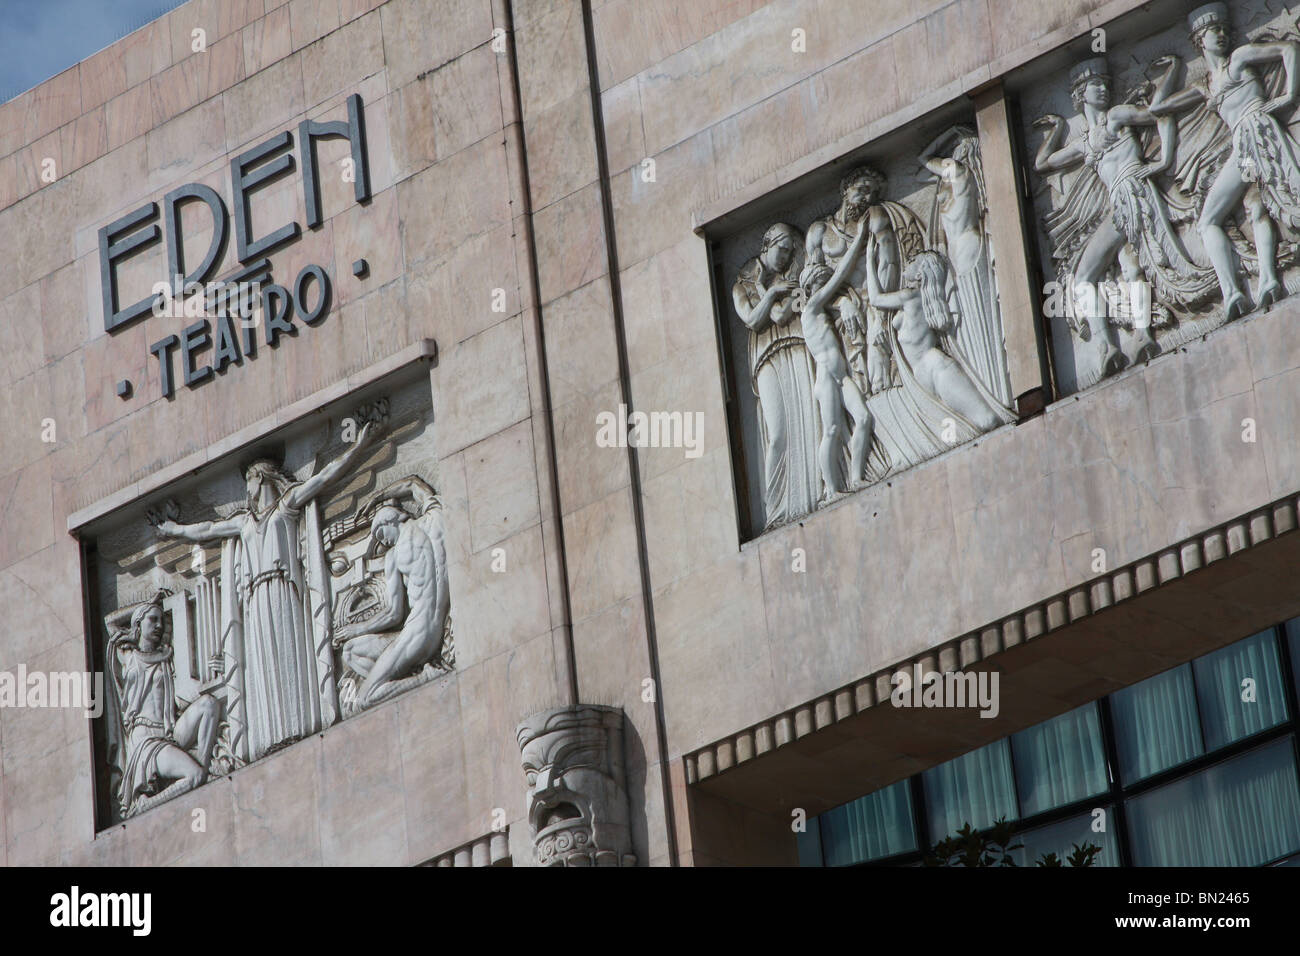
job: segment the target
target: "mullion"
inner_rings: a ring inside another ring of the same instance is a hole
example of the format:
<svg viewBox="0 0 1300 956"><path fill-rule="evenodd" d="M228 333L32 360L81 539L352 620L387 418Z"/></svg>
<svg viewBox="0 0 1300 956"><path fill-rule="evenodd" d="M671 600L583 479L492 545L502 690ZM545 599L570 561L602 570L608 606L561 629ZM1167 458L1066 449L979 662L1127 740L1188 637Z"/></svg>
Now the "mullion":
<svg viewBox="0 0 1300 956"><path fill-rule="evenodd" d="M1110 704L1110 698L1108 694L1098 701L1099 718L1108 767L1109 793L1114 810L1116 833L1119 843L1120 867L1132 867L1132 857L1128 833L1117 741Z"/></svg>
<svg viewBox="0 0 1300 956"><path fill-rule="evenodd" d="M1016 822L1023 820L1023 805L1019 794L1018 777L1016 772L1015 755L1015 749L1012 743L1012 734L1004 738L1010 770L1011 787L1015 803Z"/></svg>
<svg viewBox="0 0 1300 956"><path fill-rule="evenodd" d="M925 800L924 787L922 774L918 773L909 778L909 797L912 802L914 825L916 833L916 841L917 853L922 856L931 845L928 836L928 813Z"/></svg>
<svg viewBox="0 0 1300 956"><path fill-rule="evenodd" d="M1193 661L1188 661L1181 665L1188 668L1191 677L1192 691L1192 703L1195 709L1201 746L1201 755L1207 755L1209 751L1197 680L1196 668ZM1243 639L1248 640L1249 636Z"/></svg>

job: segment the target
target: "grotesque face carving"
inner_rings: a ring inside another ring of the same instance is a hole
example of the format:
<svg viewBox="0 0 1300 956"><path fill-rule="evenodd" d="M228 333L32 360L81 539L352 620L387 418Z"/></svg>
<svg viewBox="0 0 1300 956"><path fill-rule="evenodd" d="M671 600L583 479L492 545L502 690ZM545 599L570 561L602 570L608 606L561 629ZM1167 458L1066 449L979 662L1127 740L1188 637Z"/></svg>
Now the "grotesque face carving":
<svg viewBox="0 0 1300 956"><path fill-rule="evenodd" d="M522 722L517 732L528 787L528 819L540 866L631 866L637 861L632 853L622 748L622 711L610 708L583 706L539 713Z"/></svg>

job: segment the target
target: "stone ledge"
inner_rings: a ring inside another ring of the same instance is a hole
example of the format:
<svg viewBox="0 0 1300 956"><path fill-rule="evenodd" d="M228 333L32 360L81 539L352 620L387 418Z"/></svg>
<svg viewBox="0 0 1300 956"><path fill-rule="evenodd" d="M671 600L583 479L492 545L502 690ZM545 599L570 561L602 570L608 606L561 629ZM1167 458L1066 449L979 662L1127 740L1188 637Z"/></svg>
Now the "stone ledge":
<svg viewBox="0 0 1300 956"><path fill-rule="evenodd" d="M481 867L511 865L508 836L509 826L503 830L485 835L418 865L425 867Z"/></svg>
<svg viewBox="0 0 1300 956"><path fill-rule="evenodd" d="M388 357L348 376L344 379L276 411L199 451L194 452L140 480L132 483L71 514L67 520L67 531L74 533L135 501L159 490L199 468L310 414L358 389L374 383L409 365L422 361L437 364L437 344L433 339L423 338Z"/></svg>
<svg viewBox="0 0 1300 956"><path fill-rule="evenodd" d="M1004 653L1096 616L1099 612L1132 602L1141 595L1158 596L1193 572L1209 572L1210 566L1279 538L1300 527L1300 500L1293 494L1245 514L1032 605L1011 616L945 642L926 651L850 683L684 755L687 783L695 785L811 736L827 731L825 748L843 744L833 728L890 700L894 674L909 673L919 664L923 672L967 670L985 661L994 669L1002 669Z"/></svg>

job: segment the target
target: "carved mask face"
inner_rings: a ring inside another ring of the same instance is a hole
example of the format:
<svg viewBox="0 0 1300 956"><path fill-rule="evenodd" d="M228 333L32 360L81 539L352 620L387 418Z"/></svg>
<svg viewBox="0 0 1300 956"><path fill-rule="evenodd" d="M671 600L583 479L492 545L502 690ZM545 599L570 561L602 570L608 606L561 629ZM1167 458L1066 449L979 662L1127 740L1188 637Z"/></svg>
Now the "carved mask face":
<svg viewBox="0 0 1300 956"><path fill-rule="evenodd" d="M634 865L628 819L627 794L623 784L621 712L605 708L581 707L536 714L520 726L518 737L528 789L528 820L540 866Z"/></svg>

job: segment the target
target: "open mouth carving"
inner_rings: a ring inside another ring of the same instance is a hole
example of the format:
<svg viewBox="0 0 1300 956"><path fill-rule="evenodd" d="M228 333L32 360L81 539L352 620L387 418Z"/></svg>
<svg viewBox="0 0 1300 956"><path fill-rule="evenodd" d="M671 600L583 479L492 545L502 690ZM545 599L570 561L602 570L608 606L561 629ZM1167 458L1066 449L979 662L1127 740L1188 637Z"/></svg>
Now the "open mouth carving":
<svg viewBox="0 0 1300 956"><path fill-rule="evenodd" d="M553 806L545 808L538 814L538 830L546 830L558 825L581 819L582 814L573 803L562 802Z"/></svg>

